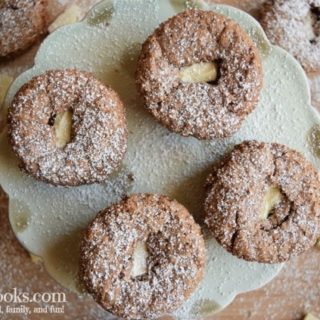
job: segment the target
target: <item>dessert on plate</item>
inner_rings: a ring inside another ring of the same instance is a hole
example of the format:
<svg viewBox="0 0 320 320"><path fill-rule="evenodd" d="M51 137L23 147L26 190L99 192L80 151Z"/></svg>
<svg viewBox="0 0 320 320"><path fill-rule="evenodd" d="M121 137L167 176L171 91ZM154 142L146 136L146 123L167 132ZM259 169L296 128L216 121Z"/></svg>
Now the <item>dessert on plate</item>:
<svg viewBox="0 0 320 320"><path fill-rule="evenodd" d="M208 192L205 203L206 223L213 235L223 247L234 255L246 260L267 263L280 263L288 260L294 255L298 255L314 246L320 235L320 175L310 162L305 159L300 153L283 145L272 143L272 144L254 141L247 141L235 147L213 171L207 180Z"/></svg>
<svg viewBox="0 0 320 320"><path fill-rule="evenodd" d="M136 319L148 319L169 314L185 319L202 317L226 306L237 293L255 289L274 277L282 266L254 264L233 258L210 237L207 242L208 264L205 281L200 284L204 271L205 249L201 231L185 208L167 197L150 194L135 194L101 212L86 229L81 245L80 278L85 288L102 307L120 317ZM163 23L146 42L138 64L137 83L140 91L155 117L172 131L203 140L229 136L238 130L244 120L257 104L263 80L261 61L257 49L244 30L234 22L216 13L198 10L188 10ZM75 186L80 184L104 181L121 162L126 146L126 132L123 106L117 94L87 73L74 70L53 70L35 78L20 90L9 110L9 128L10 140L24 170L36 178L57 185ZM284 261L310 247L319 231L319 208L314 196L319 190L312 166L296 153L281 145L247 142L233 164L228 156L208 179L207 224L220 243L232 253L245 260L272 263ZM184 140L184 146L174 135L164 136L162 130L147 131L155 125L145 114L134 113L142 118L131 127L132 140L137 146L130 147L127 164L137 177L134 190L156 189L179 196L191 207L200 208L202 204L192 186L197 186L198 181L194 174L207 167L209 159L220 156L231 141L215 144ZM123 66L127 50L140 43L145 30L133 27L144 19L137 16L134 24L122 24L131 4L134 9L135 3L128 1L105 11L96 8L96 18L104 21L98 25L90 24L90 36L96 34L105 35L103 28L113 29L115 22L122 23L121 33L111 32L112 39L117 39L118 48L111 48L108 40L100 48L98 38L82 37L90 20L81 22L76 36L67 28L63 31L72 45L85 38L84 54L89 47L91 56L72 55L72 63L101 75L101 61L108 61L104 72L107 78L111 74L123 75L132 61ZM64 216L66 228L45 222L56 216L51 207L44 215L44 207L36 204L29 207L34 221L38 218L48 231L59 230L42 247L42 255L51 254L52 244L65 244L64 238L75 240L73 232L87 225L89 215L105 202L111 203L129 192L126 187L118 189L118 181L110 180L110 184L75 190L56 189L52 199L60 216ZM292 96L298 101L304 101L303 73L290 56L284 61L283 51L270 47L260 28L247 18L243 21L257 42L261 39L265 47L266 92L270 94L275 82L279 85L278 92L271 92L270 102L283 103L278 93L290 82L280 76L271 78L270 74L279 74L281 62L298 86L289 85L283 96L287 98L301 83L303 88ZM75 270L79 267L77 251L68 248L74 269L50 273L64 285L76 288ZM45 69L45 56L50 57L62 45L57 39L43 48L31 73ZM246 126L246 135L254 134L261 124L270 125L262 135L279 131L269 118ZM27 232L16 231L18 237L31 251ZM31 235L43 229L31 223L26 227ZM63 47L55 62L64 58L61 53L69 55L68 46ZM43 184L36 184L40 192L53 189ZM36 182L31 179L20 179L24 187ZM7 178L11 197L16 184ZM40 234L32 243L42 245L41 237L50 233ZM127 85L127 96L135 93L133 86ZM61 198L73 205L66 210L64 201L57 205ZM65 260L59 257L55 265L64 266ZM163 138L165 144L155 143L148 149L152 142ZM16 83L30 79L29 72ZM283 120L284 108L276 115ZM285 178L294 185L293 190L285 182ZM12 222L17 213L12 208L11 214ZM181 196L191 184L191 191ZM296 197L295 189L304 191ZM231 214L220 219L226 210ZM17 178L22 175L16 167ZM134 33L126 33L131 26ZM150 171L157 177L150 179ZM127 12L121 15L121 6ZM199 290L190 296L199 284ZM158 164L169 162L167 167ZM231 233L231 247L228 242Z"/></svg>
<svg viewBox="0 0 320 320"><path fill-rule="evenodd" d="M271 0L267 1L262 10L262 16L260 21L270 41L275 44L283 48L294 56L302 65L307 72L320 72L320 0Z"/></svg>
<svg viewBox="0 0 320 320"><path fill-rule="evenodd" d="M40 39L43 34L47 32L49 21L48 13L47 9L48 5L48 0L2 0L0 3L0 58L10 57L20 53L27 49Z"/></svg>
<svg viewBox="0 0 320 320"><path fill-rule="evenodd" d="M185 207L176 201L160 195L148 194L135 194L100 212L86 230L82 241L80 265L80 278L86 289L100 305L115 315L128 319L153 319L176 309L184 302L197 287L203 276L205 261L205 247L200 228Z"/></svg>
<svg viewBox="0 0 320 320"><path fill-rule="evenodd" d="M35 77L23 86L18 92L9 108L8 115L9 138L14 151L20 160L20 166L27 173L35 178L55 185L70 186L75 186L105 181L120 165L125 153L127 144L127 132L124 106L116 92L99 81L90 73L70 69L68 70L52 70Z"/></svg>
<svg viewBox="0 0 320 320"><path fill-rule="evenodd" d="M172 131L185 136L193 136L199 139L209 139L229 137L237 131L247 116L253 111L257 104L263 81L263 75L261 61L258 50L246 32L235 22L221 15L211 11L193 10L187 10L162 23L148 38L143 45L138 64L136 77L137 85L147 108L157 120Z"/></svg>

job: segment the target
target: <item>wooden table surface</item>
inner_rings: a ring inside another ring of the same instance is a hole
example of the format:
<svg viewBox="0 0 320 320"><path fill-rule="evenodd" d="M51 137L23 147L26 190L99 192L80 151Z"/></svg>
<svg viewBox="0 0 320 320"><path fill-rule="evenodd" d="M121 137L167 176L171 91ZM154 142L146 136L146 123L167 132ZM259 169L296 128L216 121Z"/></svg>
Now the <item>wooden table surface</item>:
<svg viewBox="0 0 320 320"><path fill-rule="evenodd" d="M265 287L256 291L238 296L228 308L210 319L214 320L264 319L287 320L301 319L306 312L312 312L320 317L320 249L314 249L299 257L292 259L284 268L280 275ZM0 314L0 319L30 319L34 320L43 319L57 319L62 320L73 319L94 320L105 319L105 312L88 298L80 298L76 295L65 290L49 277L41 264L35 264L30 258L29 254L20 246L11 230L8 218L7 198L4 193L0 191L0 293L12 292L13 288L31 293L40 292L66 292L67 301L64 305L64 314L33 314L28 316L19 314ZM34 56L37 50L38 44L23 55L13 60L0 64L0 72L5 72L15 76L32 66ZM251 1L243 0L215 1L215 2L233 5L238 7L257 17L263 0ZM313 103L320 108L320 79L313 76L311 83L313 90ZM52 0L51 2L52 18L63 9L60 4ZM93 0L78 0L77 3L86 11L90 5L99 1ZM8 305L0 301L0 310ZM36 306L33 302L30 306Z"/></svg>

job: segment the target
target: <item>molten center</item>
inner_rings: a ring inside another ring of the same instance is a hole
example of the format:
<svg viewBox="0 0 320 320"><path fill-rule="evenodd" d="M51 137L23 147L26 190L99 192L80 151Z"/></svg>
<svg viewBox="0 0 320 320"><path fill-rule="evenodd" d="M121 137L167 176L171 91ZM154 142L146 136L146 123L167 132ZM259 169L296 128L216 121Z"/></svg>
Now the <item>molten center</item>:
<svg viewBox="0 0 320 320"><path fill-rule="evenodd" d="M144 242L137 242L137 243L134 249L133 256L133 260L131 272L130 276L134 278L143 275L147 273L147 263L148 253L146 245Z"/></svg>
<svg viewBox="0 0 320 320"><path fill-rule="evenodd" d="M275 207L281 202L282 196L280 191L277 187L273 186L271 187L269 187L264 197L262 206L261 213L260 215L261 219L267 219L270 215Z"/></svg>
<svg viewBox="0 0 320 320"><path fill-rule="evenodd" d="M194 64L190 66L186 67L183 67L180 71L179 76L181 80L181 81L185 82L194 83L204 83L213 82L217 79L218 75L218 68L215 62L208 62L206 63L202 63Z"/></svg>
<svg viewBox="0 0 320 320"><path fill-rule="evenodd" d="M69 110L58 114L57 115L54 122L54 126L56 141L56 146L59 148L64 148L71 140L72 124L72 120L73 112Z"/></svg>

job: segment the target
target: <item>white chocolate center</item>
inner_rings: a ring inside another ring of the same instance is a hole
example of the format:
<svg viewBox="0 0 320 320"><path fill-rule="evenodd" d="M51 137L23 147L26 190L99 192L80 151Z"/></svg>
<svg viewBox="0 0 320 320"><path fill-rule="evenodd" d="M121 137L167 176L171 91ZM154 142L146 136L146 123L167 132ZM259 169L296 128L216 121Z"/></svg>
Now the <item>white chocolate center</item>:
<svg viewBox="0 0 320 320"><path fill-rule="evenodd" d="M58 114L55 119L54 126L56 141L56 146L59 148L63 148L71 141L72 121L73 112L69 110Z"/></svg>
<svg viewBox="0 0 320 320"><path fill-rule="evenodd" d="M261 213L260 215L261 219L267 219L274 208L275 206L279 204L282 198L281 192L280 191L277 187L273 186L272 185L267 191L264 197L263 202Z"/></svg>
<svg viewBox="0 0 320 320"><path fill-rule="evenodd" d="M131 277L137 277L139 276L147 273L147 262L148 254L146 244L143 242L137 242L137 243L134 249L133 256L133 260L131 272Z"/></svg>
<svg viewBox="0 0 320 320"><path fill-rule="evenodd" d="M306 315L304 319L305 320L320 320L314 316L313 315L309 313L309 314Z"/></svg>
<svg viewBox="0 0 320 320"><path fill-rule="evenodd" d="M184 82L195 83L199 83L212 82L216 80L218 72L216 63L211 62L207 62L209 63L202 63L194 64L190 66L186 67L183 67L180 71L179 75L180 79Z"/></svg>

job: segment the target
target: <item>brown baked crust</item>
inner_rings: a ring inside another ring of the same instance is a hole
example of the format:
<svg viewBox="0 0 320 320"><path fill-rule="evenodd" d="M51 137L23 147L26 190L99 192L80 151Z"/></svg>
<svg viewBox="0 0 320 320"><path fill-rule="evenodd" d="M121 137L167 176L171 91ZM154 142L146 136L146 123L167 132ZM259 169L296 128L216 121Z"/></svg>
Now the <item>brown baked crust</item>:
<svg viewBox="0 0 320 320"><path fill-rule="evenodd" d="M320 179L319 174L313 166L299 153L283 145L263 143L255 141L247 141L235 147L235 148L213 171L208 180L209 191L205 203L206 223L213 235L223 247L234 255L246 260L267 263L279 263L289 260L291 256L300 254L314 245L320 234ZM272 215L267 219L260 219L259 214L264 196L269 186L276 186L281 190L282 200L275 208Z"/></svg>
<svg viewBox="0 0 320 320"><path fill-rule="evenodd" d="M154 319L160 315L177 309L189 296L196 288L203 276L205 261L205 246L200 228L194 221L187 209L177 202L164 196L149 194L135 194L124 200L99 213L85 232L81 247L80 278L88 291L100 305L117 316L127 319ZM148 258L147 274L133 279L130 275L132 264L132 252L137 241L147 242Z"/></svg>
<svg viewBox="0 0 320 320"><path fill-rule="evenodd" d="M49 23L48 10L47 12L48 0L2 0L0 3L0 59L12 57L26 50L40 39L43 34L47 32L47 28Z"/></svg>
<svg viewBox="0 0 320 320"><path fill-rule="evenodd" d="M185 136L193 136L199 139L209 139L227 137L233 134L240 128L241 124L248 114L252 112L257 104L263 80L261 61L258 51L250 38L238 24L217 13L192 9L180 13L159 26L143 45L141 54L138 63L136 79L137 85L148 109L158 121L171 130ZM180 80L178 75L180 68L201 62L216 62L219 66L220 77L215 84L205 83L187 83Z"/></svg>
<svg viewBox="0 0 320 320"><path fill-rule="evenodd" d="M9 109L8 119L9 137L14 151L20 160L22 169L35 178L54 185L75 186L105 181L112 172L118 168L124 156L127 145L127 134L125 113L123 104L117 94L110 87L106 86L89 73L70 69L68 70L52 70L35 77L23 86L16 95ZM58 114L72 109L72 140L62 149L57 147L55 133L52 120Z"/></svg>
<svg viewBox="0 0 320 320"><path fill-rule="evenodd" d="M260 21L268 37L271 42L283 48L294 56L301 64L307 72L314 73L320 73L320 0L273 0L266 2L261 11L261 19ZM307 22L308 15L310 15L312 9L313 14L313 29L314 34L310 36L310 22Z"/></svg>

